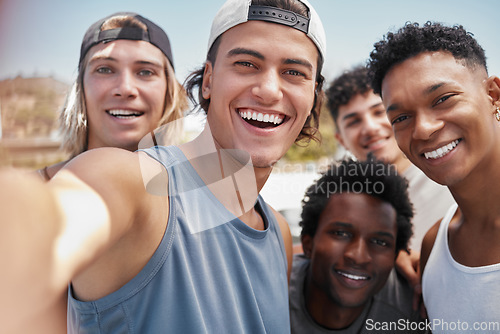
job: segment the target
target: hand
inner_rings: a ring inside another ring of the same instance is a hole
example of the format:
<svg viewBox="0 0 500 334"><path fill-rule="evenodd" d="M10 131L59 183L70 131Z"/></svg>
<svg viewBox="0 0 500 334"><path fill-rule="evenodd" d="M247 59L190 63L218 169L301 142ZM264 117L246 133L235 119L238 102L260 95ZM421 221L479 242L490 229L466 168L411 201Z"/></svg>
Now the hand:
<svg viewBox="0 0 500 334"><path fill-rule="evenodd" d="M400 274L404 276L414 291L413 302L413 308L415 311L419 310L422 318L426 318L426 313L425 308L423 303L422 294L420 268L420 254L417 252L409 250L411 251L409 253L401 250L396 260L396 268Z"/></svg>
<svg viewBox="0 0 500 334"><path fill-rule="evenodd" d="M398 272L404 276L407 280L412 288L414 288L420 285L420 276L418 271L420 255L419 253L410 250L409 253L403 250L401 250L397 258L395 265Z"/></svg>

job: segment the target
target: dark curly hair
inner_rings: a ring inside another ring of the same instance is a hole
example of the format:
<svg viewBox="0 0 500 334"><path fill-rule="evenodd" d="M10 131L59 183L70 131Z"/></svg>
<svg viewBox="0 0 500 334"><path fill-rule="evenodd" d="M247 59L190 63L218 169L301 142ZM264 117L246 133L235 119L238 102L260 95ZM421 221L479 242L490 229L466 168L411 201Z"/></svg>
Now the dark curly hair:
<svg viewBox="0 0 500 334"><path fill-rule="evenodd" d="M324 61L318 50L318 59L316 79L317 86L315 90L315 96L312 110L295 142L302 140L308 141L312 140L319 141L319 137L315 136L318 132L320 112L325 99L325 95L323 89L324 78L321 73ZM210 104L210 99L205 99L200 88L202 87L204 71L205 65L188 75L184 84L188 97L194 106L193 110L200 108L207 112ZM299 1L293 0L252 0L252 5L265 5L288 10L304 16L309 17L308 9L304 4ZM207 54L206 62L215 63L217 53L220 42L220 35L214 42Z"/></svg>
<svg viewBox="0 0 500 334"><path fill-rule="evenodd" d="M422 26L417 23L407 23L395 33L389 33L380 41L374 44L374 50L371 52L368 67L374 93L381 94L382 81L387 73L393 66L421 53L426 52L444 51L449 52L458 60L463 61L465 66L472 68L480 66L487 70L486 59L484 50L473 37L473 35L465 30L460 24L452 27L445 26L439 23L427 22Z"/></svg>
<svg viewBox="0 0 500 334"><path fill-rule="evenodd" d="M358 95L363 95L372 90L370 81L368 75L368 69L364 66L355 66L351 71L346 71L332 81L329 87L325 92L327 100L326 105L338 129L338 115L340 107L348 104L352 98Z"/></svg>
<svg viewBox="0 0 500 334"><path fill-rule="evenodd" d="M356 161L349 159L344 160L337 165L333 165L312 185L308 189L302 202L301 222L298 224L302 227L301 236L307 235L314 236L318 226L319 219L329 200L330 196L347 192L368 194L392 205L396 212L397 233L396 242L396 255L401 250L407 250L409 240L412 235L412 227L413 207L408 196L408 183L406 179L398 175L394 166L375 160L371 154L367 161Z"/></svg>

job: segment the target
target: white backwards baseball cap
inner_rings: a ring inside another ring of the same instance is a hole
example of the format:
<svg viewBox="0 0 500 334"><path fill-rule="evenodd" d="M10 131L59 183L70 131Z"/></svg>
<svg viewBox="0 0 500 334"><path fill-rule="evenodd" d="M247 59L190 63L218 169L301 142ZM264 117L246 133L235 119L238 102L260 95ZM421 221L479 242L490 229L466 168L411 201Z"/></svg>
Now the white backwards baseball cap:
<svg viewBox="0 0 500 334"><path fill-rule="evenodd" d="M208 45L208 51L210 49L217 38L222 34L231 28L239 24L252 20L258 20L271 22L290 26L303 32L315 43L324 61L326 52L326 43L325 32L321 21L317 13L307 0L298 0L308 8L309 12L309 18L302 16L291 11L268 6L256 5L251 4L252 0L228 0L220 9L213 20Z"/></svg>

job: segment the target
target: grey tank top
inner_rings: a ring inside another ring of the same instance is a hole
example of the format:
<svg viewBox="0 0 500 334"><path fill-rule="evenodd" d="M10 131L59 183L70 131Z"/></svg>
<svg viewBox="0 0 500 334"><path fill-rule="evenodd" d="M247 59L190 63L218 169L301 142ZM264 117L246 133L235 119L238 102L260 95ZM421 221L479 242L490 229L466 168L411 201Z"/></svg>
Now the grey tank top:
<svg viewBox="0 0 500 334"><path fill-rule="evenodd" d="M251 228L229 212L224 207L207 188L179 148L173 147L153 147L144 151L163 165L168 172L170 213L166 230L160 245L140 273L118 290L95 301L84 302L74 299L70 285L68 301L68 333L290 333L287 285L287 264L283 241L277 221L267 205L259 195L256 205L265 222L265 230L259 231ZM209 226L204 229L193 230L191 224Z"/></svg>

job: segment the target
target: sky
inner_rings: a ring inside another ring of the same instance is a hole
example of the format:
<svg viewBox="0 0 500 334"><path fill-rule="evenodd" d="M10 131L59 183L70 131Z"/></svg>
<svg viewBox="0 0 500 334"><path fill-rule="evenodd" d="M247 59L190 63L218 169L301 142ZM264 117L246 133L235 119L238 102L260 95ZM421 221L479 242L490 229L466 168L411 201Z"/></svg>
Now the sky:
<svg viewBox="0 0 500 334"><path fill-rule="evenodd" d="M0 0L0 80L15 77L50 76L70 84L75 78L81 40L88 26L103 17L118 11L134 11L152 20L164 29L170 38L174 55L174 63L178 79L182 82L190 72L200 67L205 58L211 20L225 0L59 0ZM327 53L323 74L328 81L355 65L364 64L375 43L390 31L395 31L409 21L421 23L436 21L451 25L460 24L473 34L486 51L490 75L500 75L500 44L498 40L499 24L498 13L500 6L497 0L422 0L416 1L394 0L310 0L322 19L327 37Z"/></svg>

